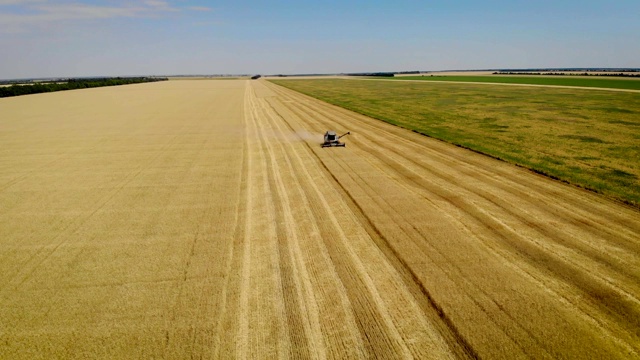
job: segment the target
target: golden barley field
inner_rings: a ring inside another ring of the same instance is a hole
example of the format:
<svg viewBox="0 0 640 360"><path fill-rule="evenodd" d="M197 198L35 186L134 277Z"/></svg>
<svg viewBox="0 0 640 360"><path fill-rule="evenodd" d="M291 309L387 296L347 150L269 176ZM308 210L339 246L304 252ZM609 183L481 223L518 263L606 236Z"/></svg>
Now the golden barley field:
<svg viewBox="0 0 640 360"><path fill-rule="evenodd" d="M74 358L262 359L429 358L572 358L627 359L640 357L640 213L636 210L519 168L322 102L262 80L195 81L186 80L52 93L0 99L0 359ZM320 148L324 131L351 132L344 148Z"/></svg>

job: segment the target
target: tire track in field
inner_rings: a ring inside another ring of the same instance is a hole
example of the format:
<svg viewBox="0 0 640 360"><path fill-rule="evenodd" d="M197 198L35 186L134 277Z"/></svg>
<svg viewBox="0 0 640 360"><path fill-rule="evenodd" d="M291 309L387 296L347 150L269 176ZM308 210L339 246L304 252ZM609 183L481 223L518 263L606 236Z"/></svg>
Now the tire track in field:
<svg viewBox="0 0 640 360"><path fill-rule="evenodd" d="M309 334L311 325L303 320L303 313L305 308L299 299L301 292L299 283L294 277L295 273L293 261L291 257L289 240L299 237L292 228L284 226L285 223L292 223L291 210L288 205L287 191L279 174L278 164L275 160L275 155L266 135L268 131L265 127L265 119L268 115L260 107L253 88L249 86L248 90L251 95L248 101L252 110L251 125L255 130L261 148L266 149L265 160L267 167L265 174L267 178L273 203L275 219L285 219L284 224L281 220L275 222L277 250L277 262L279 269L278 275L281 280L280 288L283 296L284 314L286 318L288 336L292 344L285 350L289 357L296 358L311 358L311 354L322 358L323 348L310 345ZM316 351L309 351L314 347Z"/></svg>
<svg viewBox="0 0 640 360"><path fill-rule="evenodd" d="M452 196L448 189L453 189L457 186L465 189L465 191L474 191L466 186L464 182L456 181L449 176L440 176L440 183L436 182L430 185L424 176L420 176L416 174L412 174L406 164L401 163L406 160L397 152L396 148L400 148L400 146L393 146L383 141L376 142L379 144L384 144L382 147L393 153L393 158L391 155L387 156L383 153L379 151L376 153L376 148L364 146L366 143L362 141L362 137L354 137L349 143L352 143L358 147L363 147L366 151L360 155L365 157L370 154L371 157L375 160L380 160L377 158L388 159L382 163L390 167L392 172L395 173L399 172L407 185L406 188L411 189L416 193L415 189L419 189L418 193L427 189L431 189L431 196L435 195L439 192L441 196L440 200L434 204L444 201L451 201L457 199L457 207L462 213L479 214L474 207L478 205L472 205L468 201L464 201L461 196ZM586 216L587 219L596 219L599 217L604 218L608 213L610 217L613 213L614 222L618 224L620 229L612 233L609 231L602 232L596 227L600 222L600 220L586 220L579 219L568 221L571 223L587 224L587 227L583 231L587 233L595 234L596 237L604 234L608 234L609 241L613 241L615 243L619 243L612 234L622 235L623 241L632 246L637 245L637 234L634 230L638 226L637 221L629 223L629 213L625 211L620 212L616 211L612 213L610 209L607 213L607 207L601 203L594 204L592 201L585 202L584 195L583 197L577 196L575 191L569 191L569 194L565 195L561 193L563 199L568 196L570 199L569 204L564 204L562 202L557 206L553 208L553 211L565 217L571 218L575 215L569 212L577 205L581 205L578 208L580 216L584 216L585 211L580 209L580 207L584 208L585 206L596 205L597 208L594 215ZM338 120L336 112L343 116L346 111L338 110L334 112L329 112L328 109L334 109L329 106L320 107L317 103L305 97L297 95L292 95L288 92L279 88L274 89L279 95L292 97L296 100L293 106L294 102L287 102L286 104L292 112L298 111L299 116L307 118L307 123L309 118L313 118L318 121L322 119L324 125L319 123L314 126L314 130L319 131L327 130L322 128L332 124L335 125L334 121L338 121L343 127L347 128L346 119ZM562 235L562 232L544 227L533 222L523 222L524 218L517 213L510 211L506 205L502 202L502 206L498 206L503 213L503 215L494 215L486 214L482 217L478 219L479 224L485 224L488 219L490 224L494 216L504 216L504 212L508 215L515 215L516 222L522 222L527 226L539 232L535 237L539 237L541 231L543 238L546 236L545 241L555 241L555 237ZM482 170L483 177L480 178L484 180L490 180L486 186L490 188L492 187L505 188L510 191L516 190L519 191L518 186L520 184L508 184L496 185L495 182L499 183L497 177L493 176L486 170ZM542 258L534 256L534 260L525 257L536 270L535 271L540 271L540 265L546 262L546 258L550 255L545 248L540 248L540 250L536 250L539 256L540 255L544 257ZM355 121L358 122L358 128L362 126L366 128L373 128L374 131L381 131L378 126L376 126L369 124L363 124L358 120L358 116L352 115L350 112L346 117L350 119L351 122ZM492 198L485 193L482 193L480 197L482 201L491 203L493 200L493 205L501 205L501 198ZM495 231L499 231L497 234L505 229L505 224L501 223L497 223L493 225L485 228L492 229L494 235L490 235L489 237L495 237ZM412 164L410 161L409 165L416 166L419 168L424 168L424 166L411 158L412 152L404 148L404 157L408 158L414 162ZM465 165L464 169L468 172L479 172L471 167L479 165L475 159L469 160L470 165ZM624 314L615 322L625 324L627 324L627 330L633 332L633 321L630 323L624 321ZM552 199L553 197L558 195L556 190L544 188L543 187L542 192L548 194L548 199ZM589 293L593 289L588 280L578 282L583 285L583 291ZM515 234L513 231L508 231L503 237L501 242L508 243ZM573 251L577 243L566 242L573 239L569 238L566 238L564 239L559 239L564 241L566 246L569 250ZM576 273L571 274L563 276L571 283L581 272ZM452 203L444 207L440 204L440 209L446 212L451 212L449 206L456 203ZM384 140L385 136L389 135L392 137L400 137L393 134L388 134L384 131L384 135L379 135L378 138ZM563 266L561 261L555 263L556 269L555 273L564 271L556 266ZM595 256L600 262L606 262L606 258L597 256L592 250L591 254ZM443 160L439 165L445 168L451 167L451 159L447 165ZM365 137L374 137L375 133L373 134L361 129ZM443 187L442 182L453 181L455 186L444 186ZM309 110L303 114L299 112L299 108L309 107ZM503 171L499 174L511 179L510 174ZM623 301L621 309L623 314L626 312ZM403 143L411 143L406 139L401 139ZM627 277L626 282L627 288L629 288L629 280ZM631 341L633 344L633 338L627 338L626 342ZM526 244L529 246L526 241L521 238L522 244ZM510 257L513 250L508 250L507 253ZM531 268L526 272L533 276ZM633 314L633 305L631 308L626 308ZM524 178L528 181L527 176L518 176L518 178ZM399 163L393 159L401 159L403 160ZM529 185L537 185L529 180ZM633 260L637 260L637 255L631 258ZM537 186L536 191L540 191L540 186ZM528 196L527 199L532 200L532 196ZM586 249L590 249L588 244L586 244ZM631 283L631 289L636 288ZM634 279L635 275L632 273L630 274ZM544 277L536 276L540 279L544 279ZM584 301L581 300L581 304L584 306ZM433 193L433 189L437 190L435 194ZM365 178L361 182L366 183ZM541 204L539 208L544 210ZM439 153L440 158L444 156ZM502 248L504 249L504 244L501 244ZM589 273L583 270L582 273ZM312 110L311 107L312 105L315 105ZM331 118L331 123L327 122ZM418 144L414 144L414 149ZM484 187L478 187L478 189L482 189ZM608 301L612 300L609 296ZM390 170L382 170L383 172ZM439 175L443 175L442 171ZM591 229L595 227L595 231ZM619 266L617 270L621 270ZM457 166L456 169L460 167L461 166ZM536 273L535 275L540 275ZM630 292L635 292L634 290ZM597 320L602 321L602 319Z"/></svg>
<svg viewBox="0 0 640 360"><path fill-rule="evenodd" d="M241 175L237 190L239 195L236 205L236 217L234 235L228 250L228 261L225 268L222 292L222 305L217 319L215 338L213 342L212 357L217 359L230 358L247 358L249 338L249 330L248 315L249 311L251 250L250 231L253 224L253 210L255 191L251 176L256 166L253 156L254 146L249 140L253 131L249 128L251 113L249 101L249 87L245 85L243 96L243 111L242 130L244 134L242 153L242 168Z"/></svg>
<svg viewBox="0 0 640 360"><path fill-rule="evenodd" d="M211 353L214 358L219 359L231 356L232 351L227 348L225 350L225 345L234 343L226 338L225 334L233 333L234 335L232 321L236 319L235 311L238 310L237 304L239 304L239 286L240 280L235 269L242 269L242 264L240 256L244 254L244 246L246 226L251 209L248 207L251 195L249 187L249 174L251 173L250 154L249 144L246 136L243 142L242 151L242 163L240 180L237 189L238 194L237 198L235 218L234 235L232 241L230 241L227 258L227 262L225 266L223 286L221 293L221 301L220 310L217 320L216 318L215 337L213 340L213 348ZM246 105L244 105L243 114L243 119L244 131L248 132L247 125L247 115ZM247 90L245 86L244 98L246 102Z"/></svg>
<svg viewBox="0 0 640 360"><path fill-rule="evenodd" d="M449 345L457 356L462 358L469 357L475 357L471 348L460 338L455 333L455 329L453 332L445 325L443 325L438 327L443 334L443 337L450 339ZM429 309L426 313L432 313L429 317L431 320L440 323L442 314L440 308L439 310L435 304L426 305L424 300L425 292L424 288L418 289L412 285L417 284L412 280L407 282L411 288L410 290L419 301L421 306L425 311L425 307ZM371 237L376 239L384 236L375 228L369 219L353 200L348 192L343 186L337 189L339 189L344 198L351 200L352 205L349 207L359 209L356 213L359 218L364 218L366 219L362 224L368 225L366 231ZM329 170L313 148L306 144L308 152L313 154L318 162L327 173L331 174ZM280 117L287 127L288 133L297 133L291 123L292 120L281 116ZM406 279L410 279L411 277L403 266L398 269L401 270L399 274ZM335 181L338 185L342 186L335 176L331 175L331 179ZM401 259L393 256L389 259L395 262ZM390 249L387 247L384 249L380 249L384 252L389 253ZM433 311L432 306L436 308L436 312L440 314L433 314ZM353 286L346 286L347 292ZM278 112L275 108L273 112ZM379 354L374 350L374 354ZM394 267L398 267L397 263ZM419 293L419 297L415 295ZM377 243L380 247L380 242ZM443 319L446 323L446 318Z"/></svg>
<svg viewBox="0 0 640 360"><path fill-rule="evenodd" d="M202 319L197 317L189 322L188 341L184 339L185 326L178 326L185 320L184 311L191 306L184 298L189 298L188 292L193 290L194 284L193 277L188 274L193 271L198 271L198 263L194 264L200 255L196 250L207 242L207 228L209 224L209 220L215 217L213 212L214 208L210 206L202 207L202 211L195 223L197 224L181 266L181 276L175 282L176 292L172 306L167 315L167 323L164 336L164 357L173 357L186 349L192 349L195 354L197 348L200 356L204 356L207 352L203 350L202 342L212 341L203 337L203 333L206 334ZM230 272L229 267L232 262L234 242L231 238L227 245L222 241L230 239L219 239L220 245L229 247L222 258L216 260L225 264L224 268L225 284L227 284ZM201 295L196 304L199 312L204 316L208 302L215 298L203 292L201 287ZM227 286L223 286L220 296L221 302L221 309L218 319L223 318L226 307ZM244 154L245 152L243 147L242 165L240 169L240 184L242 184L243 178L246 174ZM205 289L210 276L201 276L200 283ZM234 234L238 230L239 215L236 209L235 216ZM242 189L238 188L236 208L239 209ZM220 344L214 342L214 346L211 350L216 352ZM210 274L212 264L208 264L206 272ZM163 205L163 209L170 201L170 197ZM218 330L221 322L217 321L216 327ZM186 173L180 179L182 183ZM200 151L205 148L204 143Z"/></svg>
<svg viewBox="0 0 640 360"><path fill-rule="evenodd" d="M251 259L250 255L251 247L250 237L252 222L253 201L254 197L252 180L249 179L246 184L247 204L246 208L247 210L244 227L242 255L241 276L241 283L238 314L238 327L236 336L238 340L235 351L238 358L247 358L247 349L249 345L249 326L248 322L249 316L250 267L251 265ZM245 126L249 140L251 137L249 126L249 119L252 115L248 100L250 95L248 86L245 90L245 99L244 103L245 111ZM252 150L251 142L247 139L247 148L248 152L247 161L248 176L251 176L253 167Z"/></svg>

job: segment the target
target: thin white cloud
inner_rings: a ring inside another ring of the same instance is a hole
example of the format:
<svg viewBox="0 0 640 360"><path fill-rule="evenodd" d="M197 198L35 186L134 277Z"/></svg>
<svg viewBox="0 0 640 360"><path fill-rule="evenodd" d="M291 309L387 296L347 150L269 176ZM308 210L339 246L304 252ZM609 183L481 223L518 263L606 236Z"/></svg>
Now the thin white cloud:
<svg viewBox="0 0 640 360"><path fill-rule="evenodd" d="M190 6L186 8L189 10L202 12L206 12L213 11L213 9L209 7L199 6Z"/></svg>
<svg viewBox="0 0 640 360"><path fill-rule="evenodd" d="M25 18L36 16L43 20L49 20L53 21L64 20L93 19L101 19L117 17L133 17L141 13L141 9L128 7L114 7L100 6L81 4L49 4L45 5L39 5L32 7L39 13L31 15L26 15Z"/></svg>
<svg viewBox="0 0 640 360"><path fill-rule="evenodd" d="M167 1L157 0L145 0L141 3L150 9L157 11L179 11L179 9L171 6Z"/></svg>
<svg viewBox="0 0 640 360"><path fill-rule="evenodd" d="M39 3L46 2L46 0L0 0L0 6L5 5L23 5L33 3Z"/></svg>
<svg viewBox="0 0 640 360"><path fill-rule="evenodd" d="M193 25L203 27L217 27L225 25L225 22L223 21L217 21L214 20L210 21L201 21L193 23Z"/></svg>
<svg viewBox="0 0 640 360"><path fill-rule="evenodd" d="M17 6L19 11L10 12L0 7L0 32L16 32L25 31L34 27L40 27L48 24L69 21L96 20L100 19L125 18L157 17L181 11L181 8L171 5L169 1L155 0L147 0L129 1L124 5L99 5L84 3L80 1L61 1L51 2L44 0L0 0L0 6L10 5L9 9Z"/></svg>

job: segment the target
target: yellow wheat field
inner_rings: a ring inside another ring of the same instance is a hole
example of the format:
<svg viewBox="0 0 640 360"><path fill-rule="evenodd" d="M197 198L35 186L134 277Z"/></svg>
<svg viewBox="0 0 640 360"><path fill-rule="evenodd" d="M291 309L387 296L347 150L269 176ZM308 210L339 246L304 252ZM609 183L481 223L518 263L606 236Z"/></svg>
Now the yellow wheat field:
<svg viewBox="0 0 640 360"><path fill-rule="evenodd" d="M0 359L69 358L302 358L319 359L330 358L639 358L640 351L640 215L637 211L520 169L314 100L261 80L196 81L183 80L0 99ZM319 148L324 131L351 132L345 148Z"/></svg>

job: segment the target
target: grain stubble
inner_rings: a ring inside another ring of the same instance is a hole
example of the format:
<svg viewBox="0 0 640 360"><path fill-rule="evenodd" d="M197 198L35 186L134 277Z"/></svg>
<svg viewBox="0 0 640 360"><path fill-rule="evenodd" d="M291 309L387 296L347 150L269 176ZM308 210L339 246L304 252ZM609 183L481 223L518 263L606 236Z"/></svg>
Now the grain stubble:
<svg viewBox="0 0 640 360"><path fill-rule="evenodd" d="M637 211L520 169L318 101L264 81L233 80L224 82L182 81L44 95L0 101L0 111L12 117L3 121L0 186L2 244L0 287L0 358L60 357L277 358L525 358L623 358L638 357L640 305L640 222ZM344 149L320 149L321 134L328 129L352 132ZM104 113L87 121L104 106Z"/></svg>

